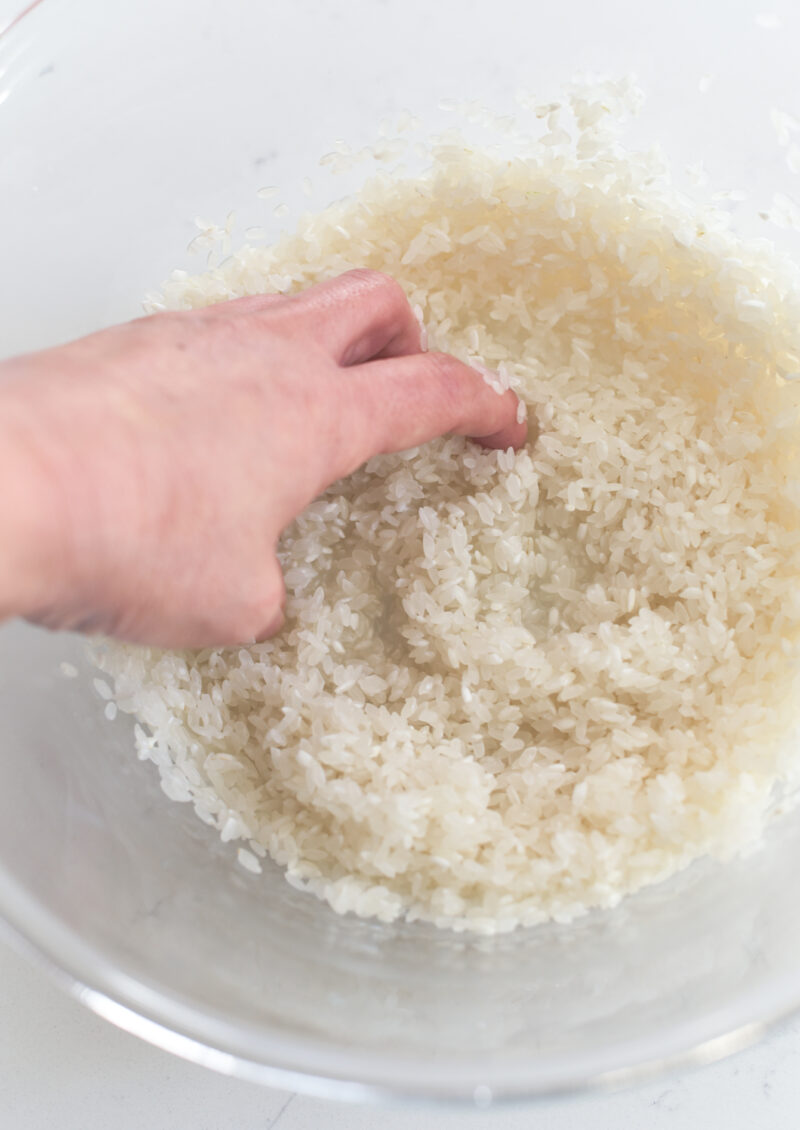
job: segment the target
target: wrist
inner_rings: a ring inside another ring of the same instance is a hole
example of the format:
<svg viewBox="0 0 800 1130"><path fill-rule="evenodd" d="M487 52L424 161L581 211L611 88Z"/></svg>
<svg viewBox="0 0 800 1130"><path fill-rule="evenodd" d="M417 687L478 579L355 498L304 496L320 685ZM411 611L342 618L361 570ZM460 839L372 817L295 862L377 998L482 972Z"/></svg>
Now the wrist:
<svg viewBox="0 0 800 1130"><path fill-rule="evenodd" d="M37 420L34 398L27 398L17 381L0 384L0 620L17 616L40 618L57 600L58 579L62 572L60 560L59 509L53 473L47 464L47 441Z"/></svg>

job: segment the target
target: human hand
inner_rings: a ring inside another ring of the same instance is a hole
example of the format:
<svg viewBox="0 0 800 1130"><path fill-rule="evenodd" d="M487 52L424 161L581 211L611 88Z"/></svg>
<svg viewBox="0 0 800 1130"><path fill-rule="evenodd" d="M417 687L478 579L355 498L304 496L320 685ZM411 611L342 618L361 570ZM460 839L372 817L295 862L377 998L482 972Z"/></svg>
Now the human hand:
<svg viewBox="0 0 800 1130"><path fill-rule="evenodd" d="M517 397L492 391L478 373L445 354L421 353L420 329L400 286L385 275L359 269L294 296L255 296L188 312L158 314L100 332L70 344L0 364L0 471L7 486L0 502L0 615L23 615L49 627L99 632L160 646L191 647L242 643L269 636L281 627L284 586L275 546L282 531L317 494L376 454L403 450L448 432L470 436L491 447L520 446L527 428L516 421Z"/></svg>

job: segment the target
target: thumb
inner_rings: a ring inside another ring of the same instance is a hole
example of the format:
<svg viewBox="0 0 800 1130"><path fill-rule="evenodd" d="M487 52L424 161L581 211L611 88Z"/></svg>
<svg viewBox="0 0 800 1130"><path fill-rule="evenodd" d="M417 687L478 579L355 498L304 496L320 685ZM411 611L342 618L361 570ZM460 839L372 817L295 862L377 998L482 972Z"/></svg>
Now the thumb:
<svg viewBox="0 0 800 1130"><path fill-rule="evenodd" d="M520 448L527 437L527 425L517 421L518 399L512 391L499 394L488 385L480 373L445 353L420 353L361 364L341 374L348 383L353 399L354 445L361 450L351 452L362 462L374 455L405 450L448 433L468 436L491 448Z"/></svg>

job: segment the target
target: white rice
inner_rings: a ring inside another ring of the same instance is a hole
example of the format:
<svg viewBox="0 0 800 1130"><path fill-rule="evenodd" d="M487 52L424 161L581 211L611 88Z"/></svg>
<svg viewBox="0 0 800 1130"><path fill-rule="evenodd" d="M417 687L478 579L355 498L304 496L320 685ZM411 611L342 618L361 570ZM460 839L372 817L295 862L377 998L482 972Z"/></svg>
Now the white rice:
<svg viewBox="0 0 800 1130"><path fill-rule="evenodd" d="M573 87L567 106L530 104L543 133L538 142L515 140L513 158L452 138L433 144L433 167L420 179L378 174L355 198L309 217L273 248L246 247L213 272L168 281L161 304L175 309L202 306L238 295L298 289L357 265L393 273L424 317L431 345L502 372L538 420L539 439L521 452L487 452L460 438L446 438L405 454L376 458L309 507L286 532L279 549L289 592L286 626L278 638L249 648L182 653L113 645L102 658L120 709L137 715L138 755L157 763L167 795L187 801L228 840L245 841L238 861L255 872L265 852L285 868L290 881L325 898L336 911L491 932L616 904L624 894L674 873L705 852L725 857L759 837L779 780L794 770L790 738L797 716L800 639L800 383L800 306L798 276L764 241L747 246L728 231L728 216L692 206L671 188L662 156L624 152L616 138L617 117L640 98L628 83Z"/></svg>

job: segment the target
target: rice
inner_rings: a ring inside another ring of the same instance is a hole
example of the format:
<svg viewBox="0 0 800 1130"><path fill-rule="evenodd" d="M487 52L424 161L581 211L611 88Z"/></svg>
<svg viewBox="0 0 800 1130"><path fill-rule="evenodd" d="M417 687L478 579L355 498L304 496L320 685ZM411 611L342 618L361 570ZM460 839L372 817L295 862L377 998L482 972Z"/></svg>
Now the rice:
<svg viewBox="0 0 800 1130"><path fill-rule="evenodd" d="M120 710L136 715L138 756L156 762L168 796L193 803L200 817L239 847L240 864L256 872L265 853L285 868L289 881L326 899L334 910L390 921L400 916L486 934L615 905L628 892L665 878L705 853L724 858L758 840L780 783L795 774L800 628L800 382L799 273L763 241L747 245L728 230L728 215L692 204L673 189L661 155L628 153L618 143L619 120L641 100L629 82L574 85L564 103L528 104L533 123L513 137L513 155L450 134L431 143L431 167L423 175L377 174L354 197L308 217L273 247L245 247L213 271L173 275L158 303L169 308L198 307L239 295L296 290L358 265L394 274L423 317L430 345L501 374L536 420L539 436L520 452L491 452L454 437L372 461L312 504L285 533L279 550L289 592L285 628L276 639L246 648L182 653L110 644L100 658ZM328 162L348 160L347 146L337 145Z"/></svg>

